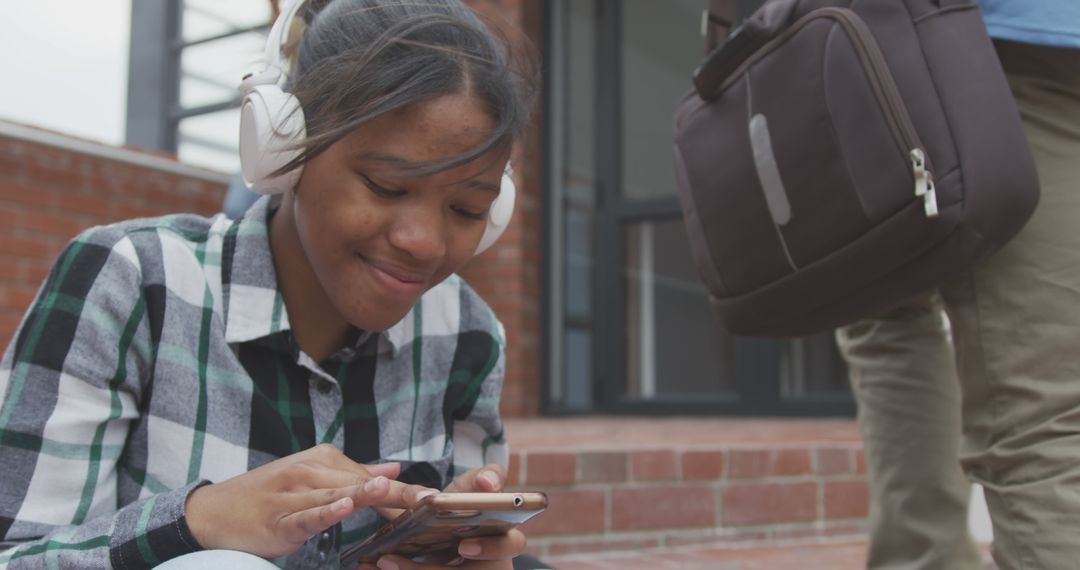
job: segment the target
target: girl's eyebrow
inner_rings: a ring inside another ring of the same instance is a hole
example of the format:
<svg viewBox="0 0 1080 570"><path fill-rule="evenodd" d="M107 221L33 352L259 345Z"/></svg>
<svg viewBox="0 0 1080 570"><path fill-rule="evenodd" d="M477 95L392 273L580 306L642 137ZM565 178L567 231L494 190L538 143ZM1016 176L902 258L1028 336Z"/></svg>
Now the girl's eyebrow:
<svg viewBox="0 0 1080 570"><path fill-rule="evenodd" d="M359 160L369 160L383 163L395 169L400 169L406 171L421 167L422 163L414 162L399 156L376 152L367 152L356 155ZM499 186L491 183L474 179L463 181L467 189L473 189L491 192L498 194L502 191Z"/></svg>
<svg viewBox="0 0 1080 570"><path fill-rule="evenodd" d="M473 179L466 181L466 188L492 192L496 194L500 194L500 188L497 186L488 182Z"/></svg>
<svg viewBox="0 0 1080 570"><path fill-rule="evenodd" d="M375 152L366 152L355 155L357 159L368 160L385 163L395 168L410 169L420 168L421 163L414 162L399 156Z"/></svg>

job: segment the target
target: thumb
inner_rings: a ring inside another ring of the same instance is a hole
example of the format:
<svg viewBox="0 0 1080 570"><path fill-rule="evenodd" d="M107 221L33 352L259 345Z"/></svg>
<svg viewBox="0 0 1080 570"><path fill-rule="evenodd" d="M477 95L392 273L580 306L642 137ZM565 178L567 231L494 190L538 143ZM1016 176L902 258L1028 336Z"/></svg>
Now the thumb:
<svg viewBox="0 0 1080 570"><path fill-rule="evenodd" d="M505 484L506 476L504 466L497 464L489 464L483 467L470 470L458 477L447 487L446 491L457 492L494 492L501 491Z"/></svg>
<svg viewBox="0 0 1080 570"><path fill-rule="evenodd" d="M394 480L400 475L401 467L400 463L394 462L386 463L363 465L371 475L373 477L382 476Z"/></svg>

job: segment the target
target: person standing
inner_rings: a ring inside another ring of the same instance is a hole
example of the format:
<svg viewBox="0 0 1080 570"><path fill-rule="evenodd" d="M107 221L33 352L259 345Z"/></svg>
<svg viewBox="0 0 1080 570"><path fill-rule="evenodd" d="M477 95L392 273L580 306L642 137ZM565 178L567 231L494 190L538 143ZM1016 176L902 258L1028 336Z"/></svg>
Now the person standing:
<svg viewBox="0 0 1080 570"><path fill-rule="evenodd" d="M1013 240L958 279L880 317L856 322L837 331L838 344L850 367L871 481L871 542L868 566L873 569L978 569L979 557L967 529L969 487L962 474L984 487L994 531L993 557L1001 569L1073 568L1080 559L1080 383L1080 357L1074 344L1080 336L1080 234L1073 229L1080 216L1080 4L1074 0L980 0L983 15L1016 101L1033 152L1041 184L1041 201L1026 227Z"/></svg>

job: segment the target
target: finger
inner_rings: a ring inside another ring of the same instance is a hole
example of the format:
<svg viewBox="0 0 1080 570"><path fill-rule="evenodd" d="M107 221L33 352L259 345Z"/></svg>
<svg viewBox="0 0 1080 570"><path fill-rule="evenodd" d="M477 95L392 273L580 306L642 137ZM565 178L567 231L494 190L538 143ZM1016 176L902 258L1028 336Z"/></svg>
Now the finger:
<svg viewBox="0 0 1080 570"><path fill-rule="evenodd" d="M464 540L459 544L458 554L468 562L462 567L477 570L488 567L484 562L508 561L525 550L526 542L525 536L520 530L511 529L507 534L499 536L472 538ZM377 562L377 567L381 570L420 570L430 568L445 568L445 564L425 564L392 555L381 557Z"/></svg>
<svg viewBox="0 0 1080 570"><path fill-rule="evenodd" d="M372 476L383 476L389 479L397 479L401 471L401 464L396 462L391 463L371 464L366 464L362 465Z"/></svg>
<svg viewBox="0 0 1080 570"><path fill-rule="evenodd" d="M390 555L379 558L376 567L380 570L428 570L440 569L445 570L450 567L466 570L503 570L511 565L510 560L492 561L465 561L463 565L459 562L441 563L422 563L397 556Z"/></svg>
<svg viewBox="0 0 1080 570"><path fill-rule="evenodd" d="M400 474L400 463L392 462L366 465L355 462L337 448L330 444L321 444L303 452L313 459L334 468L354 473L358 476L368 477L381 475L391 479L396 479Z"/></svg>
<svg viewBox="0 0 1080 570"><path fill-rule="evenodd" d="M501 560L510 559L525 550L526 540L524 533L516 529L511 529L507 534L498 536L469 538L461 541L458 547L458 553L463 557L470 560Z"/></svg>
<svg viewBox="0 0 1080 570"><path fill-rule="evenodd" d="M304 541L309 537L335 524L356 510L377 503L385 497L389 490L392 482L384 477L376 477L366 481L362 484L340 489L323 489L310 491L297 500L304 500L311 506L297 510L291 514L281 518L278 523L281 530L288 541Z"/></svg>
<svg viewBox="0 0 1080 570"><path fill-rule="evenodd" d="M386 495L390 488L391 480L381 476L365 480L357 484L348 484L337 487L314 489L305 492L293 493L288 503L288 508L295 512L330 504L345 497L352 499L354 511L380 502Z"/></svg>
<svg viewBox="0 0 1080 570"><path fill-rule="evenodd" d="M372 476L384 477L389 480L389 492L378 502L365 502L363 506L379 507L381 514L384 510L392 515L388 518L396 517L404 509L414 508L421 499L427 496L436 494L439 490L413 484L408 484L394 480L400 473L400 463L395 463L360 466L369 468ZM387 517L387 513L381 516Z"/></svg>
<svg viewBox="0 0 1080 570"><path fill-rule="evenodd" d="M403 557L390 555L381 557L377 562L377 568L380 570L419 570L427 568L446 568L446 565L438 564L434 564L426 565Z"/></svg>
<svg viewBox="0 0 1080 570"><path fill-rule="evenodd" d="M403 483L399 481L390 481L389 490L380 507L403 508L408 509L415 508L422 499L429 496L437 494L439 490L419 485Z"/></svg>
<svg viewBox="0 0 1080 570"><path fill-rule="evenodd" d="M351 471L339 469L319 463L309 462L301 462L290 466L287 475L290 479L291 489L295 490L318 489L337 488L357 485L374 478L374 475L367 474L359 475Z"/></svg>
<svg viewBox="0 0 1080 570"><path fill-rule="evenodd" d="M350 497L344 497L332 503L296 512L281 518L277 523L279 530L287 542L301 544L314 534L321 532L339 522L354 511L354 503Z"/></svg>
<svg viewBox="0 0 1080 570"><path fill-rule="evenodd" d="M483 467L470 470L458 477L446 488L446 492L496 492L502 490L506 479L506 472L504 466L497 464L489 464Z"/></svg>
<svg viewBox="0 0 1080 570"><path fill-rule="evenodd" d="M376 512L383 518L389 521L393 521L408 510L403 509L389 508L375 507Z"/></svg>
<svg viewBox="0 0 1080 570"><path fill-rule="evenodd" d="M415 509L423 498L433 495L438 494L438 490L416 485L407 485L393 480L390 485L390 491L387 496L379 505L373 505L380 516L388 520L394 520L409 509ZM397 496L391 496L396 493L401 493Z"/></svg>

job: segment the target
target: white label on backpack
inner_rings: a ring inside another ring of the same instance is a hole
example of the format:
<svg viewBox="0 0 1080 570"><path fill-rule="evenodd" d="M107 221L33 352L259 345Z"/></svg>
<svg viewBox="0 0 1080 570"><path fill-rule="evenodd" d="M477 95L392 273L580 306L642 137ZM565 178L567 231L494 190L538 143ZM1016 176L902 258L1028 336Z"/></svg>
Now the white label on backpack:
<svg viewBox="0 0 1080 570"><path fill-rule="evenodd" d="M779 226L785 225L792 219L791 207L782 181L773 149L766 118L763 114L754 114L750 120L749 125L749 133L757 175L771 216L775 224Z"/></svg>

